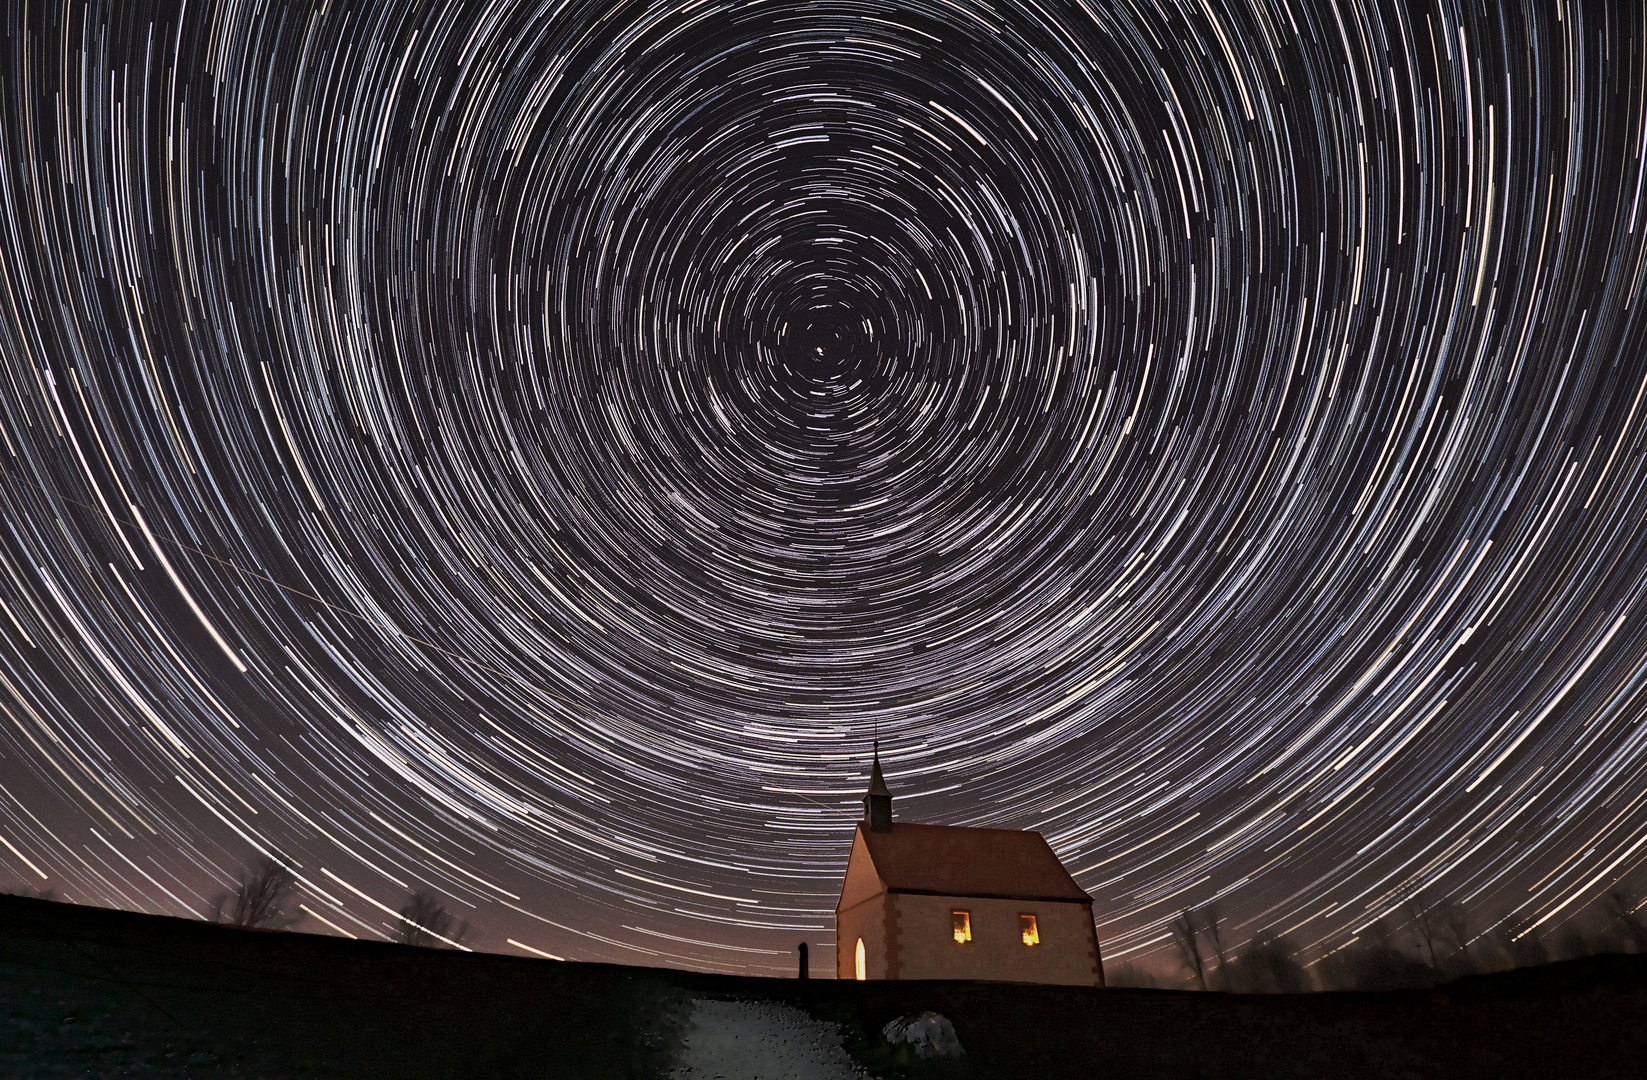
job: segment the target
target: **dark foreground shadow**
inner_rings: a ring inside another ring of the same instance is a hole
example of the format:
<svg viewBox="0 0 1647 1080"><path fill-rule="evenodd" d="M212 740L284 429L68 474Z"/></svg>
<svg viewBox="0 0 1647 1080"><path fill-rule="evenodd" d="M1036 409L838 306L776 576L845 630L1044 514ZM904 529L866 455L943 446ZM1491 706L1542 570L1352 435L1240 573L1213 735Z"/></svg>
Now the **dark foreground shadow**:
<svg viewBox="0 0 1647 1080"><path fill-rule="evenodd" d="M1615 955L1460 980L1433 991L1252 996L952 982L858 983L735 978L666 970L458 953L300 934L248 932L196 922L0 896L0 1077L493 1078L653 1078L666 1075L692 996L750 996L785 1001L842 1026L849 1050L878 1076L906 1078L1247 1078L1647 1078L1647 957ZM930 1008L949 1017L968 1052L963 1058L936 1062L900 1059L878 1037L888 1019Z"/></svg>

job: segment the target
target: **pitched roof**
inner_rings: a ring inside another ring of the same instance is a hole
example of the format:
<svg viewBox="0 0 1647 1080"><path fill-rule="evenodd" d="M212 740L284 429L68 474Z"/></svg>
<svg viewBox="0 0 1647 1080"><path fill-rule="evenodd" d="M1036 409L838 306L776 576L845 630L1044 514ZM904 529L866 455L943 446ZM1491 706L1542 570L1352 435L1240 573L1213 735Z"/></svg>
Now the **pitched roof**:
<svg viewBox="0 0 1647 1080"><path fill-rule="evenodd" d="M1086 901L1090 899L1069 874L1040 833L1034 832L896 822L890 831L878 832L859 826L858 833L866 845L878 876L890 891L922 892L950 896Z"/></svg>

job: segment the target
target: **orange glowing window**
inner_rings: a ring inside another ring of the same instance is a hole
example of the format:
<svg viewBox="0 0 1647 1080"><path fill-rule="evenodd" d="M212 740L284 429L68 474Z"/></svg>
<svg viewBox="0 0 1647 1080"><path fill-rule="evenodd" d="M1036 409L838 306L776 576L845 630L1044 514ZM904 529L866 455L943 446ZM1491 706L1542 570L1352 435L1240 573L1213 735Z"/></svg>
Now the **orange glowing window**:
<svg viewBox="0 0 1647 1080"><path fill-rule="evenodd" d="M969 912L957 910L952 912L952 926L954 942L965 943L972 940L972 935Z"/></svg>
<svg viewBox="0 0 1647 1080"><path fill-rule="evenodd" d="M866 949L862 938L858 938L855 947L855 977L857 981L865 981L867 977Z"/></svg>
<svg viewBox="0 0 1647 1080"><path fill-rule="evenodd" d="M1032 914L1020 914L1020 921L1021 939L1024 945L1031 946L1039 944L1039 938L1037 918Z"/></svg>

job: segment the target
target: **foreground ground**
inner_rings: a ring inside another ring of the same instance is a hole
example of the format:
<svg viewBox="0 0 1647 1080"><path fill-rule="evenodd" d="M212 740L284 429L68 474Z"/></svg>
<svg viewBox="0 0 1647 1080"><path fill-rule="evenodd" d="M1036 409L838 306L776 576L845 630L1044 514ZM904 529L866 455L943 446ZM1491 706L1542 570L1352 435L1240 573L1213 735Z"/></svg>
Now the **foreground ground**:
<svg viewBox="0 0 1647 1080"><path fill-rule="evenodd" d="M729 978L663 970L461 954L308 935L240 931L192 922L0 896L0 1077L318 1077L647 1078L832 1080L859 1072L890 1078L1304 1077L1308 1078L1647 1077L1647 956L1610 956L1458 981L1431 992L1247 996L1143 990L1094 990L953 982L850 983ZM938 1063L901 1060L878 1037L888 1019L930 1008L950 1018L968 1054Z"/></svg>
<svg viewBox="0 0 1647 1080"><path fill-rule="evenodd" d="M696 998L682 1034L669 1080L828 1080L857 1080L868 1075L842 1048L841 1025L820 1021L795 1006L768 1000L731 1000Z"/></svg>

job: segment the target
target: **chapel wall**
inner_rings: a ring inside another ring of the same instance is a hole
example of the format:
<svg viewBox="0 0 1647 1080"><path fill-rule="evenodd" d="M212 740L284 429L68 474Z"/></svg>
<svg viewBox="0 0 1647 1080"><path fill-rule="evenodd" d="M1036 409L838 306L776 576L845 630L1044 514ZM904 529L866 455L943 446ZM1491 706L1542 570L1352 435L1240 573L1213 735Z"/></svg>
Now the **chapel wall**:
<svg viewBox="0 0 1647 1080"><path fill-rule="evenodd" d="M891 894L898 934L899 979L976 979L1068 985L1101 985L1096 968L1096 938L1088 904ZM952 932L952 911L967 910L971 916L972 940L964 944L955 943ZM1035 914L1041 943L1030 947L1022 944L1019 915Z"/></svg>
<svg viewBox="0 0 1647 1080"><path fill-rule="evenodd" d="M886 924L886 907L887 895L883 892L836 914L837 979L855 979L855 942L861 937L865 943L868 979L888 979Z"/></svg>

